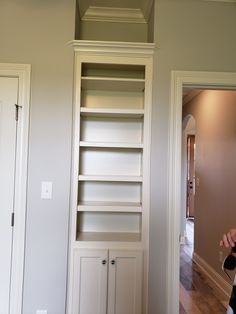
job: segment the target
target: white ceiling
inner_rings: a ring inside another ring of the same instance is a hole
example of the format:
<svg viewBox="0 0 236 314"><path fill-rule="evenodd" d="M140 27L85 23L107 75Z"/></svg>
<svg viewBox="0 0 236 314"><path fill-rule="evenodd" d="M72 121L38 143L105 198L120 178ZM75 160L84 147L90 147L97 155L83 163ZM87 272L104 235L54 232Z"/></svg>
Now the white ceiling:
<svg viewBox="0 0 236 314"><path fill-rule="evenodd" d="M111 17L110 20L114 18L115 21L118 16L118 21L122 21L121 17L123 16L131 18L130 22L136 18L137 18L137 22L143 23L146 22L147 24L151 9L153 0L77 0L79 8L80 14L81 19L84 20L88 19L101 20L105 17Z"/></svg>

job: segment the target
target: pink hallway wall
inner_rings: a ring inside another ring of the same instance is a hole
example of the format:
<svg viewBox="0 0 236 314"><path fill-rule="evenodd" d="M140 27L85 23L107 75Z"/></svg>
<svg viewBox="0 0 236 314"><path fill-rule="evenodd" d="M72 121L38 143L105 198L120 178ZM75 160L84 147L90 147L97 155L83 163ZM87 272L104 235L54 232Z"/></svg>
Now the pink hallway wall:
<svg viewBox="0 0 236 314"><path fill-rule="evenodd" d="M196 183L195 206L195 253L202 258L223 277L219 260L219 241L223 232L233 227L236 227L236 91L221 91L205 90L201 94L183 107L183 118L192 113L196 121L196 179L199 178L199 187ZM225 255L228 251L224 250Z"/></svg>

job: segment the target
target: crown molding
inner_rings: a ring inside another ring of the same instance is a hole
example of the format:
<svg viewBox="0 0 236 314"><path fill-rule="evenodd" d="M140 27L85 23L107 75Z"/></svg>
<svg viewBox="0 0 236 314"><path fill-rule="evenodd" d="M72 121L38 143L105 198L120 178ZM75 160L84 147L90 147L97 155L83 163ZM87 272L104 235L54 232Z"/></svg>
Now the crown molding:
<svg viewBox="0 0 236 314"><path fill-rule="evenodd" d="M225 2L232 3L236 3L236 0L203 0L205 1L218 2Z"/></svg>
<svg viewBox="0 0 236 314"><path fill-rule="evenodd" d="M107 52L112 53L116 55L128 54L137 55L142 55L143 57L153 55L156 48L155 44L154 43L132 42L121 42L101 41L79 40L74 40L68 43L68 44L72 46L73 47L75 52L81 52L81 53L85 52L91 54L106 54Z"/></svg>
<svg viewBox="0 0 236 314"><path fill-rule="evenodd" d="M147 23L147 21L144 16L141 9L124 8L106 7L102 7L90 6L85 13L81 18L81 20L86 21L95 21L110 22L131 23L138 23L140 24Z"/></svg>

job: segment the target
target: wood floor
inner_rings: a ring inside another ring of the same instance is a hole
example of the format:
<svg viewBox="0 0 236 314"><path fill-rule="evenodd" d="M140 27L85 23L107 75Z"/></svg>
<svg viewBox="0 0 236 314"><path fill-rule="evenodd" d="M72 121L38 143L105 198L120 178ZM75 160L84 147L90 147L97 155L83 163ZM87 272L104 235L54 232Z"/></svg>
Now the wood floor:
<svg viewBox="0 0 236 314"><path fill-rule="evenodd" d="M181 245L180 258L180 307L179 314L225 314L228 301L220 292L216 290L212 284L208 282L207 278L202 275L198 269L196 264L192 262L193 244L193 222L188 221L187 226L187 244L182 246Z"/></svg>

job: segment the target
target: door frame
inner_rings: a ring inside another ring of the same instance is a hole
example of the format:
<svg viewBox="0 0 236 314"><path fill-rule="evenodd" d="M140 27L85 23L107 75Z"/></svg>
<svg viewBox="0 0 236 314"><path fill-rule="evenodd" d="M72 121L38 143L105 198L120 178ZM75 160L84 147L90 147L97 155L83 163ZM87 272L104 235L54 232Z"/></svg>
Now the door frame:
<svg viewBox="0 0 236 314"><path fill-rule="evenodd" d="M18 313L22 312L23 279L24 271L25 241L26 212L27 196L27 179L28 157L29 118L30 98L30 78L31 66L28 64L18 64L0 63L0 77L10 77L18 78L18 105L20 106L17 133L16 167L15 186L14 209L15 214L14 221L14 228L12 250L11 282L10 285L10 309L9 314Z"/></svg>
<svg viewBox="0 0 236 314"><path fill-rule="evenodd" d="M167 296L166 313L179 314L179 278L180 256L179 250L180 248L180 231L181 187L181 152L182 130L182 101L183 87L190 86L194 88L215 89L236 89L236 73L216 72L180 71L171 71L171 98L169 120L168 157L168 203L167 208L168 238L167 259L168 263L167 268Z"/></svg>

